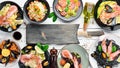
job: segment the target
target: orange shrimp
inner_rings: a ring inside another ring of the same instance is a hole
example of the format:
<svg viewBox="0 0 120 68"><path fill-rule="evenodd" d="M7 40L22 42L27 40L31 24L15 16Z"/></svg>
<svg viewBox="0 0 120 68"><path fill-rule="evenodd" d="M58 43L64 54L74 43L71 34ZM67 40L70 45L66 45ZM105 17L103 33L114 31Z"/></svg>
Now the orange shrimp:
<svg viewBox="0 0 120 68"><path fill-rule="evenodd" d="M10 7L7 13L7 15L6 17L8 18L12 16L12 15L18 11L18 10L17 6L13 5L11 6Z"/></svg>
<svg viewBox="0 0 120 68"><path fill-rule="evenodd" d="M108 47L107 53L110 54L112 53L112 41L111 41Z"/></svg>
<svg viewBox="0 0 120 68"><path fill-rule="evenodd" d="M117 52L111 53L109 58L111 61L115 59L115 57L119 55L120 54L120 50L115 51Z"/></svg>
<svg viewBox="0 0 120 68"><path fill-rule="evenodd" d="M67 5L67 0L59 0L58 3L62 8L65 8Z"/></svg>
<svg viewBox="0 0 120 68"><path fill-rule="evenodd" d="M106 40L105 38L104 41L103 39L101 46L102 44L102 48L105 53L107 52Z"/></svg>

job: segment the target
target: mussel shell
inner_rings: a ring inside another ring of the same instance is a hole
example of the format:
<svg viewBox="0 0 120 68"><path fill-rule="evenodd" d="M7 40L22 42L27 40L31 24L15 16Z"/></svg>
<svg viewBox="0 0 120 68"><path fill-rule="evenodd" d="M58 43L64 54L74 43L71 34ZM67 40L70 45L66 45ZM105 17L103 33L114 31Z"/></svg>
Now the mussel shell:
<svg viewBox="0 0 120 68"><path fill-rule="evenodd" d="M33 46L29 46L29 44L26 48L26 49L33 50L34 50L34 47Z"/></svg>
<svg viewBox="0 0 120 68"><path fill-rule="evenodd" d="M102 68L112 68L112 66L106 65Z"/></svg>
<svg viewBox="0 0 120 68"><path fill-rule="evenodd" d="M16 60L19 54L20 56L20 53L16 51L11 51L11 56L15 58Z"/></svg>
<svg viewBox="0 0 120 68"><path fill-rule="evenodd" d="M8 48L7 49L11 47L11 43L4 45L4 48Z"/></svg>
<svg viewBox="0 0 120 68"><path fill-rule="evenodd" d="M7 65L9 63L10 57L10 56L6 57L2 57L2 59L0 59L0 63Z"/></svg>
<svg viewBox="0 0 120 68"><path fill-rule="evenodd" d="M43 60L42 62L42 66L45 67L49 66L49 62L47 60ZM48 62L48 65L45 66L45 63Z"/></svg>
<svg viewBox="0 0 120 68"><path fill-rule="evenodd" d="M111 19L107 20L107 24L113 23L111 22L115 19L113 18L109 18Z"/></svg>
<svg viewBox="0 0 120 68"><path fill-rule="evenodd" d="M11 47L11 43L10 40L6 40L4 46L4 48L10 48Z"/></svg>
<svg viewBox="0 0 120 68"><path fill-rule="evenodd" d="M29 53L31 50L35 50L34 47L35 46L28 46L30 45L26 46L27 47L23 48L23 50L25 53Z"/></svg>
<svg viewBox="0 0 120 68"><path fill-rule="evenodd" d="M112 13L113 10L112 7L107 4L106 3L105 8L107 13Z"/></svg>
<svg viewBox="0 0 120 68"><path fill-rule="evenodd" d="M10 43L10 39L8 39L7 41L6 39L6 44L9 44Z"/></svg>
<svg viewBox="0 0 120 68"><path fill-rule="evenodd" d="M7 60L5 64L5 66L9 63L10 59L10 56L9 56L5 58L7 59L5 60Z"/></svg>
<svg viewBox="0 0 120 68"><path fill-rule="evenodd" d="M0 49L0 54L1 56L2 49Z"/></svg>
<svg viewBox="0 0 120 68"><path fill-rule="evenodd" d="M29 66L25 66L20 60L18 63L20 67L21 68L31 68Z"/></svg>

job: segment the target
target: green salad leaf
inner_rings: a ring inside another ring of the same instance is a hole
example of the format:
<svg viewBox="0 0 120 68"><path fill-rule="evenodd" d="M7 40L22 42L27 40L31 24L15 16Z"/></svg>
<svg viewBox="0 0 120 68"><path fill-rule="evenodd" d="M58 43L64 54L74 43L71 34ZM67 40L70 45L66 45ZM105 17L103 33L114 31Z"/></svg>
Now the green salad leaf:
<svg viewBox="0 0 120 68"><path fill-rule="evenodd" d="M48 18L52 18L52 20L54 23L57 19L57 17L55 13L53 12L51 12L48 16Z"/></svg>
<svg viewBox="0 0 120 68"><path fill-rule="evenodd" d="M48 17L49 18L53 17L54 16L54 12L53 12L49 14Z"/></svg>
<svg viewBox="0 0 120 68"><path fill-rule="evenodd" d="M48 44L43 44L37 43L37 46L44 51L44 52L48 50L49 46Z"/></svg>

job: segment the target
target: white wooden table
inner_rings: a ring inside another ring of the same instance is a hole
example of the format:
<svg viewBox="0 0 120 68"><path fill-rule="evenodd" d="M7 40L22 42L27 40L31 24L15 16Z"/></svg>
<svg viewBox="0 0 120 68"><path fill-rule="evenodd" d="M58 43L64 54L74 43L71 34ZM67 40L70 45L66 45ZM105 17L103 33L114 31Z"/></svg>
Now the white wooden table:
<svg viewBox="0 0 120 68"><path fill-rule="evenodd" d="M0 31L0 40L7 39L11 39L17 42L18 42L18 45L19 43L21 50L25 45L26 47L26 28L25 30L26 27L23 23L22 26L18 29L16 30L22 33L22 39L18 41L14 40L12 36L14 32L10 33L5 33L7 32ZM95 46L93 44L97 41L95 40L99 38L97 37L86 38L84 37L78 37L80 44L79 45L84 47L89 53L89 49L92 47L90 46ZM82 31L83 21L83 15L81 15L78 19L70 23L71 24L80 24L79 29L79 31ZM88 27L88 30L86 31L95 31L102 30L95 22L94 24L90 23ZM64 23L59 19L58 18L56 22L52 22L52 20L48 18L44 23L41 24L67 24L69 23ZM23 9L24 3L28 0L9 0L15 2ZM58 45L52 44L48 47L51 47L48 49L52 49L50 48L54 47L59 50L64 46L66 45ZM107 33L114 34L120 36L120 30L115 30L117 31L110 32L106 32L104 31L106 35ZM91 2L95 3L99 0L82 0L83 2L83 6L85 3L86 2ZM47 0L49 4L51 9L50 8L51 13L53 10L52 9L52 5L54 0ZM8 67L11 68L19 68L19 66L17 65L12 66L14 67ZM9 1L7 0L0 0L0 3L4 1ZM84 45L88 45L87 46L83 46ZM89 68L91 68L90 65ZM27 22L26 20L25 22ZM1 66L0 68L2 68ZM118 68L120 68L119 66Z"/></svg>

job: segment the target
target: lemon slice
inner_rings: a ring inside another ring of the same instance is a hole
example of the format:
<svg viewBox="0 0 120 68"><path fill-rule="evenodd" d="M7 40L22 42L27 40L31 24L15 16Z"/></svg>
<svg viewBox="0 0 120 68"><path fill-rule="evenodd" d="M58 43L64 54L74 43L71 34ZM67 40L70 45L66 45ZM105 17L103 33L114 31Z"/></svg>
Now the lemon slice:
<svg viewBox="0 0 120 68"><path fill-rule="evenodd" d="M120 55L117 60L119 63L120 61Z"/></svg>
<svg viewBox="0 0 120 68"><path fill-rule="evenodd" d="M10 50L8 49L2 49L2 54L4 57L8 57L10 54Z"/></svg>
<svg viewBox="0 0 120 68"><path fill-rule="evenodd" d="M35 46L35 48L36 52L40 54L44 54L44 51L40 48L37 46Z"/></svg>

